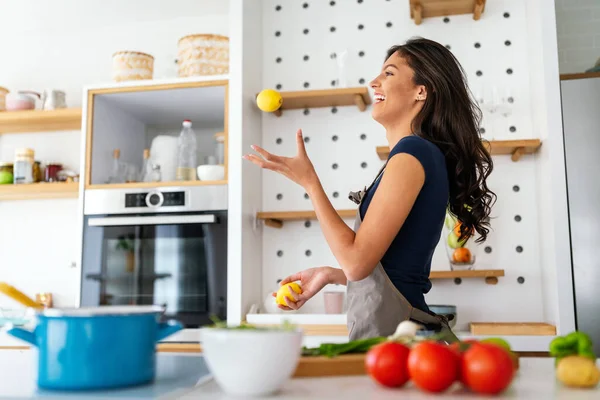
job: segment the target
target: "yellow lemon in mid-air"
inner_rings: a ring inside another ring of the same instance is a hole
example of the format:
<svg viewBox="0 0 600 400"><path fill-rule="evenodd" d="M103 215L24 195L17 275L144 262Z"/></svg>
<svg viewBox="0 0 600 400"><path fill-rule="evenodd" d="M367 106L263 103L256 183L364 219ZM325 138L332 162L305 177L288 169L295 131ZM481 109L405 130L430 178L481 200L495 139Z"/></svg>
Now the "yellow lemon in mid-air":
<svg viewBox="0 0 600 400"><path fill-rule="evenodd" d="M288 283L280 287L277 293L276 299L276 303L283 306L287 306L285 301L285 297L286 297L293 302L294 300L290 293L291 290L298 294L302 294L302 290L299 284L292 282L293 283Z"/></svg>
<svg viewBox="0 0 600 400"><path fill-rule="evenodd" d="M263 111L268 112L273 112L277 110L281 107L283 101L280 93L274 90L270 89L265 89L260 92L256 98L256 102L258 107Z"/></svg>

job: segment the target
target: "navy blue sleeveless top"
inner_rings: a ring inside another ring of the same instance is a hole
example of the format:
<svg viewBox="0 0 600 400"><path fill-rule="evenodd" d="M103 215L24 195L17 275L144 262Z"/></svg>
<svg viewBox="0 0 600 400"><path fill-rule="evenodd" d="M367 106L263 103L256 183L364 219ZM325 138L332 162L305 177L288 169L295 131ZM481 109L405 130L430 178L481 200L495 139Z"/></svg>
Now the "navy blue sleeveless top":
<svg viewBox="0 0 600 400"><path fill-rule="evenodd" d="M425 182L406 220L381 260L383 268L395 286L413 306L424 311L429 311L424 296L431 288L429 277L433 253L439 241L444 221L449 192L449 187L445 159L444 155L437 146L423 138L413 135L402 138L389 153L388 160L398 153L407 153L415 157L423 166L425 173ZM362 219L365 215L373 196L379 185L379 177L365 195L359 210Z"/></svg>

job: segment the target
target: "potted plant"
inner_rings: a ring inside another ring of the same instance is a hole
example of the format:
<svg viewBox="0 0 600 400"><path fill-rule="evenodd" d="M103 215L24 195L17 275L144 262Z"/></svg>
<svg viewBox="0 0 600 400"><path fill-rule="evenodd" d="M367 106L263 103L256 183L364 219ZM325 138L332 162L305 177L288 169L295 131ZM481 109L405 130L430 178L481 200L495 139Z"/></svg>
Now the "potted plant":
<svg viewBox="0 0 600 400"><path fill-rule="evenodd" d="M120 236L117 243L116 248L118 250L122 250L126 252L126 263L125 268L126 272L132 273L135 268L134 243L133 242L134 236L130 234L127 238L124 236Z"/></svg>

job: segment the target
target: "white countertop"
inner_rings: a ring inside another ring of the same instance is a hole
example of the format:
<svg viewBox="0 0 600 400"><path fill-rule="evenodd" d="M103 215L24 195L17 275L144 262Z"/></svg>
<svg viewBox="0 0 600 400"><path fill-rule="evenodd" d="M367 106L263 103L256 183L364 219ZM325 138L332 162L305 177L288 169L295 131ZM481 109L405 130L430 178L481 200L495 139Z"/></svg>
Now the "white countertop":
<svg viewBox="0 0 600 400"><path fill-rule="evenodd" d="M396 400L401 398L415 400L436 398L462 400L466 398L490 398L482 396L477 396L462 387L457 383L446 392L440 395L428 394L416 388L410 383L402 389L387 389L375 384L368 376L352 376L348 377L324 378L309 378L293 379L276 395L267 399L358 399L381 400L392 399ZM575 400L600 399L600 386L591 390L577 390L564 387L554 379L554 358L520 358L520 370L507 391L494 398L538 400L546 399L563 400ZM215 382L210 380L184 395L181 399L240 399L224 395Z"/></svg>
<svg viewBox="0 0 600 400"><path fill-rule="evenodd" d="M121 390L93 392L57 392L39 391L36 386L37 350L0 350L0 399L38 399L42 398L65 399L73 398L84 399L228 399L240 398L226 396L209 376L201 355L165 354L158 354L157 377L153 384ZM368 376L352 376L329 378L306 378L292 379L285 386L281 392L266 399L331 399L335 398L379 400L404 398L419 399L441 398L450 399L478 398L457 384L442 395L432 395L421 391L408 384L405 388L392 390L377 386ZM500 398L536 400L540 399L577 400L600 399L600 388L589 390L577 390L564 387L554 379L554 359L548 358L521 358L520 369L511 386Z"/></svg>

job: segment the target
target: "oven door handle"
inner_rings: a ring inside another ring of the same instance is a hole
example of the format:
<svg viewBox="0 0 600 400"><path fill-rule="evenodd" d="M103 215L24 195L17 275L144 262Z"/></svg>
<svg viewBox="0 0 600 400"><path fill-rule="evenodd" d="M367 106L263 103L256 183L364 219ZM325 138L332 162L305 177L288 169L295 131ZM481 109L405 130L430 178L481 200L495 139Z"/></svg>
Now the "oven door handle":
<svg viewBox="0 0 600 400"><path fill-rule="evenodd" d="M146 216L124 217L109 217L89 219L88 224L90 226L104 227L105 226L127 226L150 225L163 225L186 224L211 223L216 223L216 216L212 214L201 214L203 215L184 216L186 215L170 216Z"/></svg>

